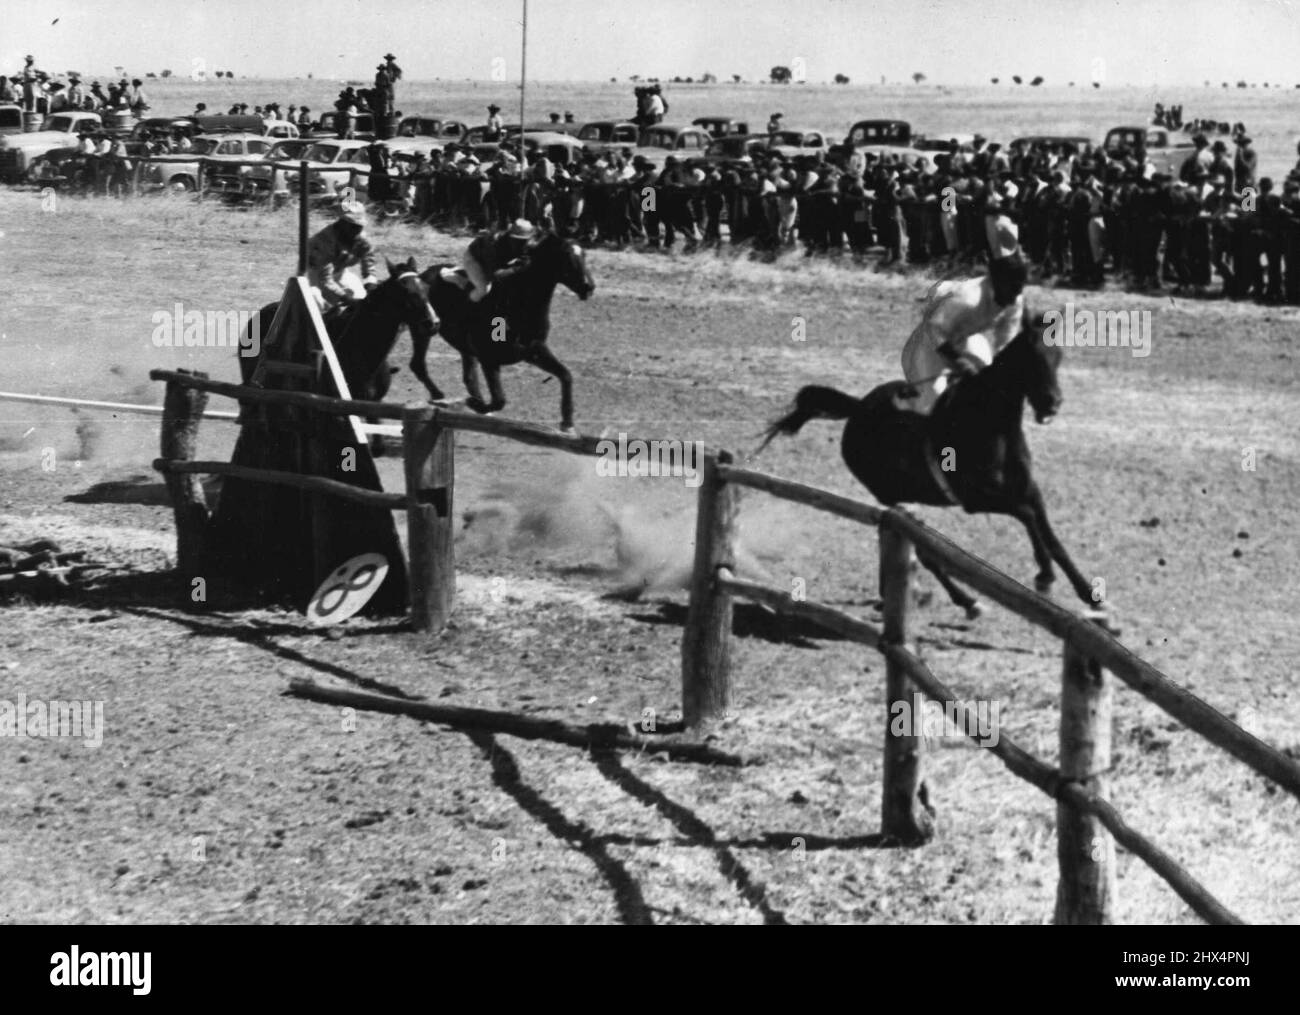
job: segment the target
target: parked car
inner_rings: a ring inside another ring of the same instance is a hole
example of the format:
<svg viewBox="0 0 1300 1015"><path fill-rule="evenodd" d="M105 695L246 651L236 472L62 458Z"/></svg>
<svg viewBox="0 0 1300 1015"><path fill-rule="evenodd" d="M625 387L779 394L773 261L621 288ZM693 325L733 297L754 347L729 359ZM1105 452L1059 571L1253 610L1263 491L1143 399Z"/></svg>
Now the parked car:
<svg viewBox="0 0 1300 1015"><path fill-rule="evenodd" d="M316 141L304 152L299 155L299 161L307 161L309 177L308 189L310 200L325 202L336 200L342 187L354 185L353 171L357 169L369 170L369 161L366 151L372 141L364 139L334 140L323 139ZM279 174L282 194L291 194L297 191L300 170L298 165Z"/></svg>
<svg viewBox="0 0 1300 1015"><path fill-rule="evenodd" d="M21 107L15 104L6 103L0 105L0 136L23 133L23 117Z"/></svg>
<svg viewBox="0 0 1300 1015"><path fill-rule="evenodd" d="M241 179L241 195L246 198L268 197L272 191L272 178L276 176L276 190L283 196L286 190L279 182L279 170L298 167L304 152L316 142L308 138L279 140L273 143L264 156L263 165L248 167Z"/></svg>
<svg viewBox="0 0 1300 1015"><path fill-rule="evenodd" d="M715 139L705 150L699 162L706 166L724 169L731 168L750 168L770 155L768 148L768 134L752 134L748 135L732 134Z"/></svg>
<svg viewBox="0 0 1300 1015"><path fill-rule="evenodd" d="M48 115L43 122L41 130L28 133L17 133L0 136L0 179L9 182L17 182L25 178L33 162L47 153L59 148L74 147L80 134L86 131L98 133L104 128L102 118L94 112L70 111Z"/></svg>
<svg viewBox="0 0 1300 1015"><path fill-rule="evenodd" d="M634 157L639 155L660 166L667 154L674 154L684 162L699 160L715 139L704 128L692 125L685 126L658 124L643 130L637 146L628 153Z"/></svg>
<svg viewBox="0 0 1300 1015"><path fill-rule="evenodd" d="M871 153L879 156L903 150L911 152L918 151L912 145L913 136L911 126L907 121L887 119L857 121L851 128L841 144L833 147L831 154L836 161L845 162L855 152Z"/></svg>
<svg viewBox="0 0 1300 1015"><path fill-rule="evenodd" d="M584 123L575 137L590 151L603 153L624 148L631 148L637 146L640 130L639 126L627 121L606 120Z"/></svg>
<svg viewBox="0 0 1300 1015"><path fill-rule="evenodd" d="M433 116L420 115L404 116L399 123L395 132L397 137L429 137L455 141L461 140L469 129L463 121L447 120Z"/></svg>
<svg viewBox="0 0 1300 1015"><path fill-rule="evenodd" d="M306 132L306 136L312 138L338 138L341 113L330 110L322 113L318 122L313 128ZM366 112L356 114L353 133L356 139L372 140L375 135L375 128L374 117L372 113Z"/></svg>
<svg viewBox="0 0 1300 1015"><path fill-rule="evenodd" d="M794 129L783 129L767 136L767 147L769 151L779 155L786 160L804 156L825 156L830 149L824 134L819 131L813 131Z"/></svg>
<svg viewBox="0 0 1300 1015"><path fill-rule="evenodd" d="M260 134L219 134L215 135L201 135L193 139L194 151L154 157L146 164L141 177L142 188L180 192L193 192L198 188L200 159L204 164L205 187L235 192L241 189L246 166L221 166L222 162L254 159L263 161L273 142Z"/></svg>
<svg viewBox="0 0 1300 1015"><path fill-rule="evenodd" d="M975 134L964 132L940 133L933 136L918 136L913 139L911 146L917 150L929 154L954 154L964 146L973 145Z"/></svg>
<svg viewBox="0 0 1300 1015"><path fill-rule="evenodd" d="M735 135L750 135L749 122L735 119L729 116L701 116L692 121L692 125L702 127L714 138L720 138Z"/></svg>
<svg viewBox="0 0 1300 1015"><path fill-rule="evenodd" d="M1150 161L1155 167L1157 172L1176 174L1184 161L1196 150L1194 144L1190 139L1171 134L1167 129L1141 126L1121 126L1109 130L1102 145L1109 156L1117 155L1122 148L1126 149L1141 162Z"/></svg>
<svg viewBox="0 0 1300 1015"><path fill-rule="evenodd" d="M300 133L296 125L288 121L252 115L222 115L201 116L195 119L199 133L207 135L229 133L252 134L276 138L298 138Z"/></svg>

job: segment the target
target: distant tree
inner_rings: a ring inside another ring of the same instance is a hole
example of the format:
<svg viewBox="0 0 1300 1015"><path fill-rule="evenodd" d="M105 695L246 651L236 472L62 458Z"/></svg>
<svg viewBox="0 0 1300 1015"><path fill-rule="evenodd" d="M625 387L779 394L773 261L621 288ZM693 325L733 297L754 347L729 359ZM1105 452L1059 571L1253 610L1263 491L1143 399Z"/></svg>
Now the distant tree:
<svg viewBox="0 0 1300 1015"><path fill-rule="evenodd" d="M732 79L733 83L738 84L742 82L742 76L739 74L733 74ZM1300 88L1300 85L1296 86Z"/></svg>
<svg viewBox="0 0 1300 1015"><path fill-rule="evenodd" d="M1068 87L1072 88L1075 87L1075 82L1071 81L1068 83Z"/></svg>
<svg viewBox="0 0 1300 1015"><path fill-rule="evenodd" d="M631 75L628 80L634 83L638 83L641 79L639 75Z"/></svg>
<svg viewBox="0 0 1300 1015"><path fill-rule="evenodd" d="M713 84L717 83L717 76L709 72L705 72L700 79L700 83L707 84Z"/></svg>
<svg viewBox="0 0 1300 1015"><path fill-rule="evenodd" d="M1098 81L1094 81L1091 85L1095 88L1093 89L1098 89L1101 87L1101 83Z"/></svg>
<svg viewBox="0 0 1300 1015"><path fill-rule="evenodd" d="M995 85L999 84L1000 80L998 77L994 77L992 78L991 79L991 83Z"/></svg>
<svg viewBox="0 0 1300 1015"><path fill-rule="evenodd" d="M1220 84L1223 89L1227 89L1229 86L1228 82L1225 81Z"/></svg>
<svg viewBox="0 0 1300 1015"><path fill-rule="evenodd" d="M1211 86L1211 82L1207 79L1203 81L1203 86L1207 88Z"/></svg>
<svg viewBox="0 0 1300 1015"><path fill-rule="evenodd" d="M912 79L915 84L919 84L926 80L926 75L920 71L912 73Z"/></svg>
<svg viewBox="0 0 1300 1015"><path fill-rule="evenodd" d="M161 78L168 78L173 75L171 69L163 69L160 73Z"/></svg>
<svg viewBox="0 0 1300 1015"><path fill-rule="evenodd" d="M1018 85L1022 83L1022 78L1018 75L1013 75L1012 79L1014 83Z"/></svg>
<svg viewBox="0 0 1300 1015"><path fill-rule="evenodd" d="M146 72L146 78L149 79L157 78L157 74L154 72Z"/></svg>
<svg viewBox="0 0 1300 1015"><path fill-rule="evenodd" d="M1044 82L1044 78L1041 76L1036 76L1031 80L1030 85L1033 86L1040 86Z"/></svg>
<svg viewBox="0 0 1300 1015"><path fill-rule="evenodd" d="M693 77L689 76L685 78L685 83L694 83L694 81Z"/></svg>
<svg viewBox="0 0 1300 1015"><path fill-rule="evenodd" d="M682 79L678 76L673 76L671 80L672 83L682 83Z"/></svg>
<svg viewBox="0 0 1300 1015"><path fill-rule="evenodd" d="M780 66L775 66L771 68L769 76L772 83L788 84L791 80L792 76L792 72L788 67Z"/></svg>
<svg viewBox="0 0 1300 1015"><path fill-rule="evenodd" d="M841 73L837 73L834 78L834 83L838 85L846 85L850 83L849 77Z"/></svg>

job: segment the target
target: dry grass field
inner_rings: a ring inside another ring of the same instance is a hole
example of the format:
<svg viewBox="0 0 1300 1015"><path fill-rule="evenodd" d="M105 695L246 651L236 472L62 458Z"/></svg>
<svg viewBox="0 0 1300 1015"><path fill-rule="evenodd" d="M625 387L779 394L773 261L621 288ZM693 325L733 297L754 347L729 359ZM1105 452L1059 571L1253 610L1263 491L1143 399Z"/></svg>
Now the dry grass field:
<svg viewBox="0 0 1300 1015"><path fill-rule="evenodd" d="M167 579L174 527L148 463L158 454L155 420L0 403L0 545L45 536L122 566L110 580L58 604L0 602L0 698L104 700L104 742L3 738L0 920L26 922L271 922L1042 923L1050 920L1056 883L1055 805L965 740L938 738L927 767L939 834L923 849L882 848L878 840L883 663L873 652L742 609L736 623L737 714L716 732L716 745L763 759L751 768L707 767L452 730L397 717L357 714L284 696L292 676L572 722L627 725L653 709L662 722L679 709L679 646L686 600L675 581L689 561L695 493L678 479L599 479L591 464L472 434L458 440L456 510L477 515L458 539L458 603L452 628L428 641L391 622L351 622L330 638L288 611L182 612ZM1051 427L1026 426L1057 531L1087 574L1104 577L1126 643L1187 688L1295 757L1300 750L1297 500L1300 488L1295 310L1033 288L1031 305L1151 310L1154 334L1149 358L1116 349L1073 350L1063 365L1064 411ZM893 376L927 279L828 263L591 252L594 298L556 297L552 346L575 373L579 430L702 440L749 455L760 431L803 383L826 383L860 393ZM230 349L155 349L151 314L174 306L248 310L276 297L295 264L294 216L172 200L62 200L48 213L30 190L1 191L0 389L159 404L149 368L184 366L235 379ZM1294 801L1121 686L1117 693L1112 795L1119 809L1250 922L1295 922L1300 914L1300 814ZM962 697L998 702L1003 733L1054 763L1060 674L1059 644L1001 609L968 623L924 576L915 632L921 655ZM875 533L749 493L741 531L756 573L850 612L877 618ZM911 89L783 89L788 122L813 116L812 94L836 96L825 125L842 128L852 116L901 113L928 127L1035 125L1028 108L988 89L912 106ZM820 422L766 450L756 467L861 497L838 455L839 427ZM1019 579L1029 581L1033 564L1023 532L1010 521L925 509L920 516ZM1134 858L1120 850L1117 920L1132 923L1195 923L1195 916ZM1205 91L1205 107L1242 98L1248 126L1269 119L1275 160L1291 145L1294 95ZM465 239L399 225L374 228L383 255L452 261ZM510 416L555 424L559 392L523 366L506 372ZM673 90L684 120L711 107L770 113L772 87ZM1149 95L1127 101L1075 91L1077 123L1100 129L1145 113ZM626 88L556 89L555 103L585 116L618 111ZM469 114L488 86L430 84L419 107ZM249 97L322 101L324 84L234 82ZM201 457L228 455L233 428L205 422ZM438 382L458 392L459 362L442 346L429 359ZM609 594L637 578L656 584L635 603ZM390 398L421 396L404 369ZM83 496L103 482L124 483L127 494ZM184 81L167 97L182 107L196 95ZM790 341L794 315L808 320L806 342Z"/></svg>

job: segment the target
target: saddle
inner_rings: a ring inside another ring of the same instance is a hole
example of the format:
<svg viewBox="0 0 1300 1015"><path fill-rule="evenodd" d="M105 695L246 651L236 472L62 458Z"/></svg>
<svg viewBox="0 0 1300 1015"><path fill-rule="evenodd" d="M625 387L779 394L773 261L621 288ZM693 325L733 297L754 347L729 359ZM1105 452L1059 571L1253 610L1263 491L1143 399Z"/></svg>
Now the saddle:
<svg viewBox="0 0 1300 1015"><path fill-rule="evenodd" d="M439 276L442 281L456 286L464 291L468 291L472 287L467 273L463 267L450 266L440 269Z"/></svg>

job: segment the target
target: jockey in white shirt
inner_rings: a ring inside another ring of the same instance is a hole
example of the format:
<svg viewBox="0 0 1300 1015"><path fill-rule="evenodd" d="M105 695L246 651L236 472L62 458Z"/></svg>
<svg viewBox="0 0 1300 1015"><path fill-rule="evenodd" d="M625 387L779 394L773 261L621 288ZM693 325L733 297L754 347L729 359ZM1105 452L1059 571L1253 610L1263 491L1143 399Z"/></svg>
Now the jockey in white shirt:
<svg viewBox="0 0 1300 1015"><path fill-rule="evenodd" d="M1027 312L1023 292L1027 272L1020 254L1016 224L1002 209L1003 197L992 195L985 221L992 255L988 274L981 278L941 281L929 290L922 319L905 345L902 356L904 376L916 391L915 397L899 397L895 403L898 409L928 415L947 385L950 372L971 373L990 364L995 354L1017 335Z"/></svg>

